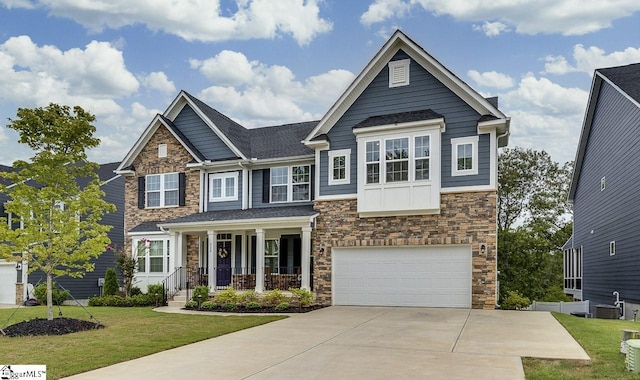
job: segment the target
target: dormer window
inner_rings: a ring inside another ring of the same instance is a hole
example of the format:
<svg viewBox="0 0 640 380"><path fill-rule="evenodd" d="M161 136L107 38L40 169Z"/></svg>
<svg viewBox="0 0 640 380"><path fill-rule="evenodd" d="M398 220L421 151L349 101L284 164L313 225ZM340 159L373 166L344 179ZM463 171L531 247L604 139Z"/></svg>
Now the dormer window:
<svg viewBox="0 0 640 380"><path fill-rule="evenodd" d="M389 88L404 86L409 85L409 79L410 59L403 59L405 60L392 61L388 63L389 71Z"/></svg>

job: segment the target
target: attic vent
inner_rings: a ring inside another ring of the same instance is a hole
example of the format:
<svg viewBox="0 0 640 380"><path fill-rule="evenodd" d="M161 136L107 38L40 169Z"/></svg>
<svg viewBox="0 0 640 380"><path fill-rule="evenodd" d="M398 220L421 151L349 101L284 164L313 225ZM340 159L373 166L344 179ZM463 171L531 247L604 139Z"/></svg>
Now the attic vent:
<svg viewBox="0 0 640 380"><path fill-rule="evenodd" d="M167 157L167 144L159 144L158 147L158 157L161 158Z"/></svg>
<svg viewBox="0 0 640 380"><path fill-rule="evenodd" d="M409 75L410 59L403 59L405 60L392 61L388 63L389 71L389 87L396 87L409 85Z"/></svg>

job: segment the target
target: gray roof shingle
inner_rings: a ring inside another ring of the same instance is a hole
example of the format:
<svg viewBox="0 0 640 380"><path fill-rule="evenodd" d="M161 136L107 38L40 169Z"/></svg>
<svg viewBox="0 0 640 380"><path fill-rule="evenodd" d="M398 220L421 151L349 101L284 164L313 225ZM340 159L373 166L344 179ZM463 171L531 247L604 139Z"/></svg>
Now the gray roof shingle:
<svg viewBox="0 0 640 380"><path fill-rule="evenodd" d="M183 223L190 223L239 220L263 219L272 218L283 218L312 216L318 213L311 205L300 205L296 206L271 207L265 208L255 208L243 210L210 211L201 213L197 213L182 217L169 220L165 222L148 222L164 225Z"/></svg>
<svg viewBox="0 0 640 380"><path fill-rule="evenodd" d="M636 63L623 66L598 69L597 71L601 73L631 97L637 102L640 103L640 63Z"/></svg>
<svg viewBox="0 0 640 380"><path fill-rule="evenodd" d="M426 110L413 111L398 113L374 116L370 117L355 125L353 129L384 125L403 123L424 120L428 120L444 118L444 116L429 109L424 109Z"/></svg>
<svg viewBox="0 0 640 380"><path fill-rule="evenodd" d="M129 232L156 232L161 231L160 227L158 225L161 221L148 221L140 224L130 229Z"/></svg>

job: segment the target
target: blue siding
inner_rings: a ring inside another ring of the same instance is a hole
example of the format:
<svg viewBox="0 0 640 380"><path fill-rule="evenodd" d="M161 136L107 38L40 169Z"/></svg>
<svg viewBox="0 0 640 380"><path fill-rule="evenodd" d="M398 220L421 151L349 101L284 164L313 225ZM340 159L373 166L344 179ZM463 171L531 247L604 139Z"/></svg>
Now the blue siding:
<svg viewBox="0 0 640 380"><path fill-rule="evenodd" d="M615 299L611 292L619 290L621 300L640 303L640 233L640 204L638 200L640 196L640 174L637 157L640 152L640 109L607 83L603 81L586 146L583 163L574 198L574 246L583 246L583 298L591 301L592 305L604 303L612 305ZM609 241L616 241L616 256L609 256ZM601 177L605 177L605 191L600 190Z"/></svg>
<svg viewBox="0 0 640 380"><path fill-rule="evenodd" d="M238 181L237 186L238 198L236 201L214 202L209 202L210 182L208 175L205 186L206 201L208 202L208 211L213 211L232 210L236 209L238 210L242 208L243 191L242 190L244 186L243 182L242 173L241 171L238 171Z"/></svg>
<svg viewBox="0 0 640 380"><path fill-rule="evenodd" d="M321 152L320 163L320 195L348 194L357 192L357 146L355 136L352 131L353 126L371 116L430 109L445 116L446 131L442 136L441 180L443 187L482 185L488 185L490 176L490 135L480 135L478 158L479 162L479 174L474 176L451 177L451 138L477 135L477 122L480 115L454 93L412 59L410 66L410 85L401 87L389 88L388 81L388 66L384 68L329 132L328 136L331 143L331 150L351 149L351 180L350 185L328 186L328 155L326 151ZM409 56L400 50L392 60L405 59Z"/></svg>
<svg viewBox="0 0 640 380"><path fill-rule="evenodd" d="M252 170L252 196L253 208L270 207L288 206L297 205L311 205L314 203L312 201L306 202L296 202L274 203L262 203L263 187L263 171L268 169L263 169L261 170ZM313 191L313 183L312 181L311 191Z"/></svg>
<svg viewBox="0 0 640 380"><path fill-rule="evenodd" d="M174 124L195 147L199 151L209 160L221 160L235 158L236 156L231 150L200 118L190 106L186 105L174 120Z"/></svg>
<svg viewBox="0 0 640 380"><path fill-rule="evenodd" d="M98 278L105 278L105 273L107 268L115 268L115 254L113 250L111 251L106 251L96 259L92 260L95 266L94 271L86 273L83 278L58 277L55 281L70 292L72 297L76 299L86 299L100 294L100 289L98 286ZM116 211L112 213L106 214L103 218L102 223L113 226L108 235L111 240L111 246L123 247L124 243L124 177L120 177L102 186L102 188L105 193L105 200L116 206ZM35 286L40 283L46 282L46 275L41 271L32 272L28 277L29 282Z"/></svg>

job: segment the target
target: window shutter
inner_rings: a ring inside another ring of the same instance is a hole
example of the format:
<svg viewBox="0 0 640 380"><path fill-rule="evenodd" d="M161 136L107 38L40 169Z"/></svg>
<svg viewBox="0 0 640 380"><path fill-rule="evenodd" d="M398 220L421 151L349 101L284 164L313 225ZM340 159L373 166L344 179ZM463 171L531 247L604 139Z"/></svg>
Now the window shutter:
<svg viewBox="0 0 640 380"><path fill-rule="evenodd" d="M182 173L179 173L179 206L185 206L186 204L186 176L184 172L180 172Z"/></svg>
<svg viewBox="0 0 640 380"><path fill-rule="evenodd" d="M138 208L142 210L145 206L145 178L144 176L140 176L139 178L138 176Z"/></svg>
<svg viewBox="0 0 640 380"><path fill-rule="evenodd" d="M270 169L263 169L263 185L262 202L265 203L270 203Z"/></svg>
<svg viewBox="0 0 640 380"><path fill-rule="evenodd" d="M310 180L310 199L312 202L315 198L315 165L311 165L310 172L311 177Z"/></svg>

